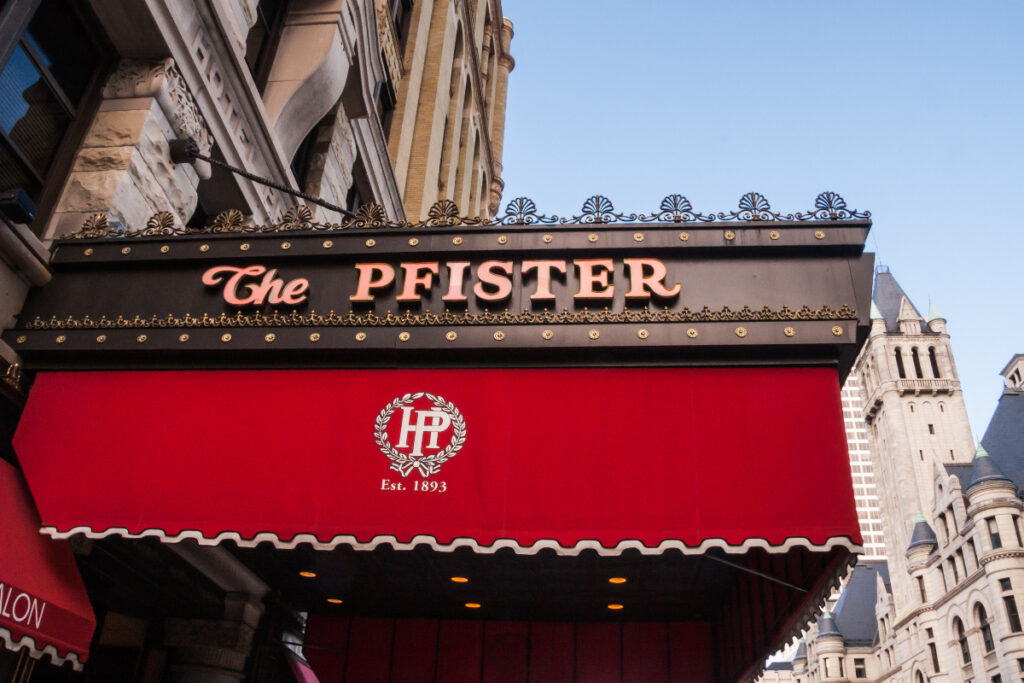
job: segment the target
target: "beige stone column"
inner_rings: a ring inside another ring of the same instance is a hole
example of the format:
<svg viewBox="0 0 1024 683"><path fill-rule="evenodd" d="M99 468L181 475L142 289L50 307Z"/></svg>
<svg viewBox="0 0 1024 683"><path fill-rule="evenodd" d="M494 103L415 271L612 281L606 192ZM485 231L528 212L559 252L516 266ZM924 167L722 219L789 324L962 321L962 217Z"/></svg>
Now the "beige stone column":
<svg viewBox="0 0 1024 683"><path fill-rule="evenodd" d="M501 177L508 82L509 74L513 70L515 63L509 52L510 44L514 34L512 23L508 18L503 18L500 34L501 53L498 59L492 118L490 136L492 151L493 167L488 210L491 216L496 215L499 209L504 184Z"/></svg>
<svg viewBox="0 0 1024 683"><path fill-rule="evenodd" d="M150 217L159 212L166 212L175 226L182 226L189 219L197 203L197 187L201 177L209 177L209 164L200 161L195 166L175 164L170 159L169 140L188 137L196 139L202 153L210 153L211 138L206 123L172 59L156 61L123 60L103 89L103 100L77 155L45 235L51 239L76 231L88 216L99 213L128 228L142 229Z"/></svg>
<svg viewBox="0 0 1024 683"><path fill-rule="evenodd" d="M234 683L244 678L246 662L251 653L254 636L263 612L263 604L248 594L230 593L225 597L225 616L220 620L170 618L165 620L164 629L165 644L171 651L168 669L170 683Z"/></svg>

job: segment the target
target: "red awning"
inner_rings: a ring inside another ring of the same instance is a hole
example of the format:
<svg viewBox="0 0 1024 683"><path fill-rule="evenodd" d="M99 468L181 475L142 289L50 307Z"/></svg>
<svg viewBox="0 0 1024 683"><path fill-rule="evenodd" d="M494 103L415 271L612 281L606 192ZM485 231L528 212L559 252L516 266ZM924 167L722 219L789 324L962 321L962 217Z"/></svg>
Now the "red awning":
<svg viewBox="0 0 1024 683"><path fill-rule="evenodd" d="M58 538L76 533L236 541L245 546L268 540L283 548L307 541L322 549L345 543L362 549L388 543L399 549L426 542L441 551L468 545L484 553L506 546L529 554L547 546L572 555L588 548L613 556L633 547L645 554L672 548L693 554L714 546L736 553L753 546L779 552L795 545L824 550L839 544L858 551L860 542L836 374L829 368L648 369L387 370L74 372L38 375L14 442L47 532Z"/></svg>
<svg viewBox="0 0 1024 683"><path fill-rule="evenodd" d="M95 626L95 618L70 548L66 542L49 539L39 534L40 519L22 477L12 465L0 460L0 547L3 559L0 563L0 638L10 650L28 649L32 657L40 658L46 654L58 665L69 661L77 671L87 659L89 646Z"/></svg>

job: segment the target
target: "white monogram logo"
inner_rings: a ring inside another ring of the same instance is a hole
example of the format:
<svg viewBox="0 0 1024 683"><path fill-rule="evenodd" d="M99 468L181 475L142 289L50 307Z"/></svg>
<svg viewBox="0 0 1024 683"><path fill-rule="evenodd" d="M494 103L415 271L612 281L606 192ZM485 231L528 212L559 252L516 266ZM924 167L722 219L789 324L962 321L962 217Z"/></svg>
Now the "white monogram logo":
<svg viewBox="0 0 1024 683"><path fill-rule="evenodd" d="M442 397L425 392L415 392L396 398L383 409L375 421L375 441L381 451L392 461L390 468L405 477L415 469L424 479L439 472L441 465L456 454L462 447L466 438L466 428L464 419L456 407ZM402 411L398 443L392 445L387 429L396 410ZM448 445L442 447L439 443L439 437L450 429L451 435ZM422 403L429 401L430 408L418 409L415 404L421 399L425 399Z"/></svg>

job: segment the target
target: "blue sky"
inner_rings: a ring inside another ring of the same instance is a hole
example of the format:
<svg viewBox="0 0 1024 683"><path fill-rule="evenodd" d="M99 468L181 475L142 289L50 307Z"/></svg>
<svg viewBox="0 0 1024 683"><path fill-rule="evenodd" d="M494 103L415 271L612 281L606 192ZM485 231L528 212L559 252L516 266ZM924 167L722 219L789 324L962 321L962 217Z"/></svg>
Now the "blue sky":
<svg viewBox="0 0 1024 683"><path fill-rule="evenodd" d="M504 201L523 195L533 198L541 213L577 214L586 197L606 194L618 210L651 212L668 193L684 193L699 212L731 210L745 191L761 191L776 209L786 213L809 209L819 191L840 192L851 208L872 211L874 224L868 243L925 315L930 297L946 318L974 432L983 433L1002 388L998 373L1014 352L1024 352L1024 317L1020 309L1024 268L1024 44L1018 33L1024 22L1024 2L860 2L808 1L650 2L503 0L503 12L515 24L504 150Z"/></svg>

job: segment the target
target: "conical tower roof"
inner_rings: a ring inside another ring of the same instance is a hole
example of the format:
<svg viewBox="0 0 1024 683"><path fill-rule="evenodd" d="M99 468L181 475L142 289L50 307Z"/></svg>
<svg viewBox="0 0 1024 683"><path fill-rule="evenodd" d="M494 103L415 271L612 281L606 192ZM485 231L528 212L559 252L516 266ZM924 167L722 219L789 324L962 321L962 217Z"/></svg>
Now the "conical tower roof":
<svg viewBox="0 0 1024 683"><path fill-rule="evenodd" d="M830 611L826 608L818 621L819 632L817 638L819 639L827 637L842 637L838 629L834 618Z"/></svg>
<svg viewBox="0 0 1024 683"><path fill-rule="evenodd" d="M802 637L799 641L798 646L793 658L794 662L801 660L806 661L808 658L807 648L805 639Z"/></svg>
<svg viewBox="0 0 1024 683"><path fill-rule="evenodd" d="M945 318L941 315L933 301L929 300L929 313L927 318L927 322L931 322L938 319L943 319Z"/></svg>
<svg viewBox="0 0 1024 683"><path fill-rule="evenodd" d="M919 511L916 520L911 539L907 549L908 551L916 547L925 546L937 546L937 538L935 532L927 522L922 512Z"/></svg>
<svg viewBox="0 0 1024 683"><path fill-rule="evenodd" d="M968 490L977 484L987 481L995 481L1000 480L1009 482L1010 480L996 465L983 446L979 442L973 464L972 478Z"/></svg>
<svg viewBox="0 0 1024 683"><path fill-rule="evenodd" d="M875 301L872 298L871 302L870 313L870 317L872 320L879 319L885 319L878 307Z"/></svg>
<svg viewBox="0 0 1024 683"><path fill-rule="evenodd" d="M905 313L917 318L921 317L919 313L905 292L888 269L880 269L876 274L872 299L886 324L887 332L897 332L899 328L899 320L903 302L905 298L910 307Z"/></svg>

